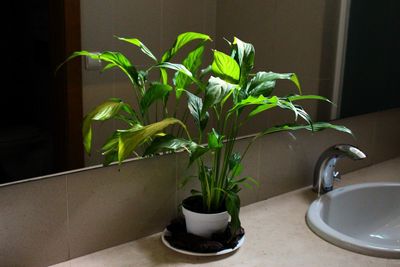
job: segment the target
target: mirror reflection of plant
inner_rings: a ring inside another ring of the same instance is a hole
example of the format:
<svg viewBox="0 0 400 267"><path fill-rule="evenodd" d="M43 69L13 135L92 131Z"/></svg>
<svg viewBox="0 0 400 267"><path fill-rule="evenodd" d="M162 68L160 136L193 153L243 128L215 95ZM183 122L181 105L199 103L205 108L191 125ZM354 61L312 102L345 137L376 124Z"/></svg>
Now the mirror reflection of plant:
<svg viewBox="0 0 400 267"><path fill-rule="evenodd" d="M258 138L271 133L304 129L312 131L317 131L328 128L351 133L347 128L323 122L314 122L303 108L296 102L300 100L329 100L319 95L302 95L298 77L293 73L253 72L255 52L254 46L235 37L233 42L228 42L230 49L230 55L213 49L213 64L201 70L206 43L212 40L209 36L201 33L188 32L179 35L170 49L163 54L160 60L138 39L118 38L137 47L154 61L154 65L145 70L138 70L122 53L106 51L99 54L82 51L73 53L66 61L81 55L105 62L104 71L115 68L120 69L129 79L133 87L138 108L135 110L128 104L119 99L111 99L98 106L85 116L83 125L84 147L90 154L92 135L91 122L113 119L124 121L127 125L127 129L117 129L102 147L102 153L105 157L105 165L115 161L120 162L135 153L139 146L145 146L145 156L164 151L186 150L189 154L189 165L196 164L198 170L197 175L201 185L201 191L192 190L193 194L201 195L204 212L217 212L225 209L230 213L233 232L240 227L239 213L240 201L238 194L241 185L258 184L252 177L240 177L243 168L242 161L252 143ZM294 114L294 122L261 130L249 143L242 155L234 151L234 145L240 129L243 125L259 114L275 108L291 110ZM281 97L273 95L277 80L290 80L300 93ZM182 47L194 41L198 43L195 49L188 53L181 64L171 62ZM195 139L191 137L186 126L189 114L193 117L198 133ZM158 110L158 102L162 107L162 114L156 116L155 122L151 120L149 113L151 106ZM159 81L148 81L149 71L158 70L161 77ZM205 130L210 117L214 115L216 126L210 131ZM187 109L180 115L179 108L183 98L187 98ZM175 105L171 113L168 109L168 101L174 97ZM211 166L206 165L204 158L211 154ZM175 72L174 77L169 77L168 69ZM298 118L302 119L306 124L297 124ZM180 127L168 127L176 124Z"/></svg>

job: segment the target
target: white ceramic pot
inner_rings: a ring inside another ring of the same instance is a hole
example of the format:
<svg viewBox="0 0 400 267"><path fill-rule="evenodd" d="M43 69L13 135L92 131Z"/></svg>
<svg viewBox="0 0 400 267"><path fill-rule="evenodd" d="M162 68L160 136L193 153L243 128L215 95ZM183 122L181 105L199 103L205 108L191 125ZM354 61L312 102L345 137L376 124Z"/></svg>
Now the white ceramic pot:
<svg viewBox="0 0 400 267"><path fill-rule="evenodd" d="M189 210L182 206L182 211L185 218L186 224L187 232L199 236L209 238L211 237L213 233L224 232L228 224L230 217L227 211L216 213L206 214L208 213L199 213Z"/></svg>

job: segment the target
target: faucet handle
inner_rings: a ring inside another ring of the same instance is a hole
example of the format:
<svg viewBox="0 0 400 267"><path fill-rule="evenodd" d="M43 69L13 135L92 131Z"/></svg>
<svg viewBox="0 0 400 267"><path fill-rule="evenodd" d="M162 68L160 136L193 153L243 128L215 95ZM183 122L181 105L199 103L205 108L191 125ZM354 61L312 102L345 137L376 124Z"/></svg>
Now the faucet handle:
<svg viewBox="0 0 400 267"><path fill-rule="evenodd" d="M337 171L333 171L333 179L336 181L341 181L341 174Z"/></svg>

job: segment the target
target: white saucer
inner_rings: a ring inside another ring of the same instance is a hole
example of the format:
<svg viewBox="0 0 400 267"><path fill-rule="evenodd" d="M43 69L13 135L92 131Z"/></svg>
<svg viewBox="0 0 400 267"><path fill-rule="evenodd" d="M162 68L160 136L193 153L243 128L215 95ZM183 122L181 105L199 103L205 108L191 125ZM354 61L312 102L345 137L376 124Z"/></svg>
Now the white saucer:
<svg viewBox="0 0 400 267"><path fill-rule="evenodd" d="M245 240L245 236L243 235L241 239L239 240L237 245L234 248L222 250L217 252L209 253L204 253L194 252L186 250L176 248L171 245L165 238L165 236L169 236L170 234L170 232L166 229L165 229L162 234L161 237L162 242L169 248L177 252L188 255L197 256L214 256L221 255L233 252L234 251L241 247Z"/></svg>

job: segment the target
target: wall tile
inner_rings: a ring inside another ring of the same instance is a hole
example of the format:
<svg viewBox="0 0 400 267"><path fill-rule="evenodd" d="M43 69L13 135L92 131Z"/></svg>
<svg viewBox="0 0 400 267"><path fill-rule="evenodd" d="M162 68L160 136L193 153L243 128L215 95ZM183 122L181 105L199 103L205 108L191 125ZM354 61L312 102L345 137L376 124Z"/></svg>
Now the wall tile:
<svg viewBox="0 0 400 267"><path fill-rule="evenodd" d="M245 177L250 177L259 182L260 156L261 147L259 141L255 141L250 147L242 161L243 170L238 179ZM259 187L252 182L248 181L247 184L251 185L248 187L241 185L242 190L239 193L240 198L242 207L248 205L252 203L257 202ZM252 138L252 137L248 138L245 138L237 141L233 152L239 153L243 155L245 150Z"/></svg>
<svg viewBox="0 0 400 267"><path fill-rule="evenodd" d="M160 57L162 10L162 0L148 0L144 1L134 0L120 0L112 2L113 13L111 19L113 22L113 35L124 37L140 39L152 52L156 57ZM141 65L149 65L155 62L140 51L140 49L130 44L115 40L114 43L115 49L123 53L131 60L132 64L136 66Z"/></svg>
<svg viewBox="0 0 400 267"><path fill-rule="evenodd" d="M205 24L204 20L205 16L204 9L205 5L205 1L170 0L165 0L163 3L163 14L161 38L162 38L162 45L161 47L163 52L170 48L179 34L189 31L202 32L205 30ZM196 46L188 45L188 47L182 49L176 56L173 61L180 62L184 57L190 50L188 49Z"/></svg>
<svg viewBox="0 0 400 267"><path fill-rule="evenodd" d="M70 249L72 258L129 241L145 236L163 229L175 213L176 208L175 204L176 200L175 191L176 186L175 155L153 158L129 162L122 165L96 169L85 172L75 173L67 176L68 190L70 227Z"/></svg>
<svg viewBox="0 0 400 267"><path fill-rule="evenodd" d="M49 179L45 179L22 183L10 186L0 187L0 201L1 205L0 226L0 266L19 266L23 267L36 266L45 266L67 260L69 255L67 231L67 210L66 187L66 176L59 176Z"/></svg>
<svg viewBox="0 0 400 267"><path fill-rule="evenodd" d="M112 45L113 37L113 29L112 10L112 1L104 0L86 0L81 2L81 37L82 49L91 51L95 51L110 50Z"/></svg>
<svg viewBox="0 0 400 267"><path fill-rule="evenodd" d="M260 164L259 177L260 185L258 197L258 201L305 186L311 183L312 179L310 174L310 170L306 164L307 158L303 149L302 148L302 140L298 138L296 133L284 132L263 136L259 141L261 151L260 152Z"/></svg>
<svg viewBox="0 0 400 267"><path fill-rule="evenodd" d="M376 114L376 133L373 140L374 144L374 159L373 157L374 164L400 155L400 108L390 110L381 112Z"/></svg>
<svg viewBox="0 0 400 267"><path fill-rule="evenodd" d="M275 35L272 37L275 43L274 63L274 70L277 72L294 72L304 79L311 79L318 80L319 76L321 56L321 51L323 24L324 1L315 0L309 1L277 0L276 18L286 18L284 19L276 19L276 24Z"/></svg>
<svg viewBox="0 0 400 267"><path fill-rule="evenodd" d="M177 159L177 200L176 205L177 207L181 204L183 200L191 195L191 191L192 189L200 191L201 187L200 183L196 175L197 173L197 168L196 164L192 164L189 168L188 166L189 162L189 156L187 152L176 153ZM182 188L182 182L188 178L187 182ZM206 160L208 165L210 160Z"/></svg>
<svg viewBox="0 0 400 267"><path fill-rule="evenodd" d="M256 50L255 63L255 68L269 70L273 69L274 63L274 54L278 52L275 47L275 24L277 19L276 12L276 0L259 0L243 1L237 0L229 1L227 0L217 1L217 32L216 49L223 51L228 51L227 43L223 39L224 37L231 41L235 36L242 40L253 44Z"/></svg>

